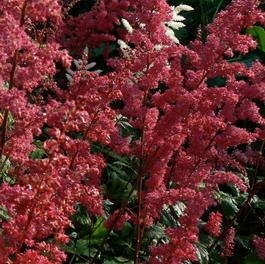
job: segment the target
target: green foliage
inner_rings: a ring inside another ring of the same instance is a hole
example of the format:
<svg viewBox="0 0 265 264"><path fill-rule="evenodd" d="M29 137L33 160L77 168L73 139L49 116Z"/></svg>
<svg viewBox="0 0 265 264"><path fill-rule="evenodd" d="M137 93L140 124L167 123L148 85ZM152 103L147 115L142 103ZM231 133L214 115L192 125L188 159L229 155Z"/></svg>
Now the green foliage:
<svg viewBox="0 0 265 264"><path fill-rule="evenodd" d="M259 259L255 253L251 253L251 254L245 257L243 264L263 264L264 262Z"/></svg>
<svg viewBox="0 0 265 264"><path fill-rule="evenodd" d="M218 202L220 206L220 209L223 215L228 218L232 218L238 211L239 210L237 202L235 198L230 194L218 190L215 194L215 198Z"/></svg>
<svg viewBox="0 0 265 264"><path fill-rule="evenodd" d="M99 47L94 49L91 54L94 58L95 57L103 56L105 48L105 43L101 43L101 45ZM117 49L118 46L114 44L111 44L109 47L109 54L110 54Z"/></svg>
<svg viewBox="0 0 265 264"><path fill-rule="evenodd" d="M258 42L258 49L259 49L263 52L265 52L265 31L263 27L259 26L253 26L253 27L246 30L246 34L252 35L254 39Z"/></svg>
<svg viewBox="0 0 265 264"><path fill-rule="evenodd" d="M201 264L208 264L209 262L209 253L206 247L199 243L196 246L196 251L198 259L198 262Z"/></svg>
<svg viewBox="0 0 265 264"><path fill-rule="evenodd" d="M4 207L0 207L0 218L5 221L6 219L7 221L10 217L6 208Z"/></svg>
<svg viewBox="0 0 265 264"><path fill-rule="evenodd" d="M47 155L43 147L43 145L42 141L38 140L34 140L34 144L36 148L30 155L30 158L33 159L40 159L47 158Z"/></svg>

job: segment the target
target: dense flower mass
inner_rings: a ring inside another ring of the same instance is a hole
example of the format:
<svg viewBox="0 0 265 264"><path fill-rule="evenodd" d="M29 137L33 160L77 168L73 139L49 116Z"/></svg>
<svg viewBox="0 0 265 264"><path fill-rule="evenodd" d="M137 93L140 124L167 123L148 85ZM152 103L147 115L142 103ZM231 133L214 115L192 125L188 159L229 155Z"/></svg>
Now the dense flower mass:
<svg viewBox="0 0 265 264"><path fill-rule="evenodd" d="M135 225L136 232L135 263L138 263L143 232L158 222L165 205L172 209L179 203L184 204L183 212L178 216L176 225L168 226L165 230L166 241L151 246L146 261L151 264L163 263L174 264L197 260L196 244L199 239L199 225L208 209L216 205L215 192L223 184L234 184L239 192L247 191L249 183L244 180L244 163L254 164L256 155L249 145L258 140L264 140L264 120L258 102L265 103L264 65L257 61L250 66L226 58L246 54L257 47L256 41L249 35L244 34L244 30L256 24L265 25L265 14L258 6L259 0L234 0L206 29L208 34L205 41L199 37L186 46L180 45L174 31L184 26L184 17L178 13L193 10L188 5L170 7L165 0L98 0L90 11L74 17L64 14L62 1L46 0L3 0L0 7L0 110L3 115L0 134L0 165L2 172L8 163L7 179L1 179L0 194L0 205L7 215L0 223L0 263L63 263L67 258L62 246L70 242L67 229L72 226L71 217L76 212L76 205L83 205L90 216L105 216L103 201L107 195L102 188L103 172L107 162L103 154L93 148L94 144L99 144L121 155L132 157L136 160L134 174L130 180L132 190L129 196L136 195L136 203L129 209L128 201L115 208L104 224L110 233L112 229L122 230L125 222L129 221ZM212 237L220 237L222 230L222 213L210 213L205 229ZM224 247L224 257L233 255L235 228L231 227L225 232ZM125 117L137 136L122 135L116 116ZM93 60L93 51L102 48L103 43L102 70ZM264 241L257 237L254 241L259 258L264 259ZM210 86L208 81L220 77L225 80L221 86ZM257 126L251 131L241 124L248 121ZM115 102L122 102L123 107L112 107ZM35 157L36 150L41 148L42 156ZM116 52L110 52L113 45Z"/></svg>
<svg viewBox="0 0 265 264"><path fill-rule="evenodd" d="M225 235L224 246L224 250L223 255L226 256L231 256L233 255L234 245L235 233L235 229L232 227L228 229L226 234Z"/></svg>
<svg viewBox="0 0 265 264"><path fill-rule="evenodd" d="M208 221L205 227L208 233L215 237L218 237L221 233L222 215L220 212L215 212L217 213L212 212L209 217Z"/></svg>
<svg viewBox="0 0 265 264"><path fill-rule="evenodd" d="M258 236L253 240L255 246L258 257L262 260L264 260L265 258L265 239Z"/></svg>

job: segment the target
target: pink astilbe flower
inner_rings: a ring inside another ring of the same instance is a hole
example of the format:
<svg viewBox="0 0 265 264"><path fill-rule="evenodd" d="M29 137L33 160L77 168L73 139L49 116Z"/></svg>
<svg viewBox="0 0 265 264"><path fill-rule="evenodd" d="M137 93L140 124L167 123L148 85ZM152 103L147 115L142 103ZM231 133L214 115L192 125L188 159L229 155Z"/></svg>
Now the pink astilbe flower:
<svg viewBox="0 0 265 264"><path fill-rule="evenodd" d="M206 226L205 224L205 229L208 233L214 237L218 237L221 233L222 219L222 214L219 212L212 212L209 217Z"/></svg>
<svg viewBox="0 0 265 264"><path fill-rule="evenodd" d="M102 155L98 154L92 154L88 138L111 146L115 145L112 139L119 140L121 145L124 141L120 137L115 122L115 112L109 106L111 101L120 97L119 86L124 80L118 75L113 73L106 77L95 73L77 71L67 91L63 91L53 79L57 69L57 63L61 63L64 67L69 67L72 59L58 42L53 30L63 26L62 9L59 1L26 1L4 1L1 6L0 25L5 29L0 36L0 50L1 54L0 65L1 86L0 107L8 116L12 116L14 123L12 128L1 129L1 160L4 155L10 163L9 176L14 179L14 186L3 183L0 188L0 205L7 209L9 219L1 224L2 234L5 238L0 248L3 264L13 253L16 263L62 263L66 258L65 254L60 251L58 245L67 243L69 239L65 231L71 224L70 217L75 211L75 204L82 203L91 215L103 215L100 183L102 170L105 165ZM43 143L44 158L32 159L31 154L35 150L34 137L42 135L44 126L48 127L46 132L47 138ZM47 31L41 31L36 28L36 23L43 24ZM82 139L72 137L70 133L82 133ZM53 237L54 243L49 245L44 242L49 237ZM43 95L48 89L50 94L47 98ZM20 250L26 246L26 250ZM39 94L40 99L35 95Z"/></svg>
<svg viewBox="0 0 265 264"><path fill-rule="evenodd" d="M91 11L81 14L76 17L70 17L66 23L66 26L63 31L63 34L69 37L66 41L65 45L69 48L74 50L81 54L86 46L93 48L98 47L102 42L106 43L106 54L109 46L109 43L116 40L116 38L112 32L117 25L121 25L121 21L118 17L124 17L128 8L131 3L127 0L118 1L112 0L104 0L95 5ZM123 30L124 32L127 30Z"/></svg>
<svg viewBox="0 0 265 264"><path fill-rule="evenodd" d="M122 230L124 223L128 221L131 218L127 212L123 213L124 214L119 215L119 210L117 210L112 214L111 214L105 222L105 224L106 228L111 230L113 229L118 230Z"/></svg>
<svg viewBox="0 0 265 264"><path fill-rule="evenodd" d="M232 256L233 254L234 247L235 241L234 243L235 235L235 231L234 227L230 227L226 232L225 234L224 243L224 250L222 254L224 255L222 256Z"/></svg>
<svg viewBox="0 0 265 264"><path fill-rule="evenodd" d="M32 264L36 263L43 264L49 264L53 263L47 257L39 255L39 253L35 251L31 250L29 250L24 254L19 254L15 262L13 263L20 264Z"/></svg>
<svg viewBox="0 0 265 264"><path fill-rule="evenodd" d="M167 245L162 245L152 248L150 263L162 262L177 263L189 259L193 260L196 256L186 251L188 242L191 248L197 237L199 219L207 207L215 203L211 193L219 184L232 183L237 185L241 191L246 191L247 187L242 179L230 171L231 167L241 172L243 166L228 153L229 148L235 148L241 144L249 144L257 140L257 134L251 133L247 130L238 126L237 120L251 120L262 125L264 121L252 100L262 92L252 95L252 99L245 95L251 92L250 83L237 80L238 73L243 76L250 74L254 75L250 69L237 62L228 63L224 58L228 55L233 56L233 52L239 52L244 54L256 47L256 43L251 37L242 34L242 30L250 26L254 23L263 21L264 14L256 7L257 1L246 2L237 0L227 7L208 28L209 32L205 43L198 39L191 43L190 48L175 45L169 38L163 37L161 23L168 20L165 1L154 2L157 12L148 12L148 3L143 3L147 7L140 11L136 8L127 19L134 30L125 36L123 40L134 45L122 60L114 59L109 60L109 65L120 71L124 70L132 72L127 83L122 86L121 90L124 95L125 106L122 113L129 118L130 123L142 131L143 140L131 145L132 152L145 162L144 171L146 176L143 208L141 214L144 219L143 224L149 225L159 217L164 201L168 186L175 185L178 190L192 189L197 191L194 199L200 201L199 212L194 216L188 201L185 213L189 216L180 218L181 226L169 232L176 241L180 237L186 237L186 245L172 241ZM207 80L218 76L224 77L227 82L221 87L208 87ZM176 246L179 253L179 259L170 255L173 251L169 250L171 243ZM152 124L152 130L149 130L151 113L153 113ZM165 87L165 91L161 92L159 86L161 82ZM248 111L241 110L244 105L251 106ZM185 64L181 60L181 54L185 56ZM181 233L185 226L189 233ZM200 189L201 182L205 184L204 188ZM264 80L257 80L262 86ZM157 44L160 48L158 53ZM138 4L136 0L134 7Z"/></svg>
<svg viewBox="0 0 265 264"><path fill-rule="evenodd" d="M265 260L265 239L261 237L257 236L256 235L253 241L254 245L255 246L258 257L262 260Z"/></svg>

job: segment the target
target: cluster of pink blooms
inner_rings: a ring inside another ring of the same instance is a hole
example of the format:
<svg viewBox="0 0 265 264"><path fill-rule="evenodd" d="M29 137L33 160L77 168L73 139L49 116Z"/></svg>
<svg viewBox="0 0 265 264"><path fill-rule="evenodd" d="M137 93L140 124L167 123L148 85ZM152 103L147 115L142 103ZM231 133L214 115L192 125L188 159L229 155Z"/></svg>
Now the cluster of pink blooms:
<svg viewBox="0 0 265 264"><path fill-rule="evenodd" d="M262 260L265 260L265 239L261 237L257 236L256 236L253 241L255 246L258 257Z"/></svg>
<svg viewBox="0 0 265 264"><path fill-rule="evenodd" d="M209 217L208 221L205 227L208 233L214 237L218 237L221 233L222 218L222 214L219 212L212 212Z"/></svg>
<svg viewBox="0 0 265 264"><path fill-rule="evenodd" d="M117 152L138 157L140 166L138 171L143 182L142 198L140 220L141 228L147 228L159 220L163 205L174 205L178 202L185 203L185 212L179 219L179 226L165 229L170 243L156 245L150 249L149 263L181 263L186 260L196 261L196 252L194 245L198 240L200 219L209 206L215 206L214 192L218 185L233 182L242 192L248 189L239 173L245 173L242 158L248 163L248 152L238 154L237 145L248 144L258 139L264 139L264 120L254 99L265 102L265 68L258 60L249 67L237 62L228 62L227 58L246 53L256 48L257 44L251 36L243 34L243 30L257 23L265 26L265 14L258 8L259 0L235 0L207 27L208 35L205 44L199 37L188 46L176 45L166 33L165 23L172 20L172 10L165 0L102 0L97 2L91 11L74 18L65 17L60 0L2 0L0 8L0 109L15 120L13 126L2 127L0 141L1 165L8 160L11 164L8 174L14 183L3 183L0 187L0 204L8 213L9 217L1 222L0 246L0 263L9 263L11 255L14 259L13 263L61 263L67 258L60 246L70 241L65 232L71 223L70 217L75 211L74 207L78 202L86 206L90 215L102 215L102 192L100 184L105 161L101 154L92 152L89 142L94 141L105 145ZM141 130L141 139L132 141L121 137L115 120L118 114L126 116L133 127ZM90 51L98 47L103 41L105 45L104 56L107 66L112 69L107 73L88 70L92 61ZM72 60L70 52L80 57L79 69L74 72L66 88L62 87L57 75L61 68L70 69ZM45 133L44 147L47 158L31 159L31 153L35 150L34 140ZM213 236L220 235L221 215L217 213L210 216L206 230ZM258 128L251 132L237 125L240 120L254 121ZM109 47L112 42L122 43L119 56L109 57ZM220 87L208 87L207 80L223 76L226 85ZM232 254L234 232L231 228L226 238L227 250L226 255ZM122 216L115 228L121 229L124 221L136 218L133 211ZM125 107L121 110L113 110L110 103L118 99L123 100ZM127 19L127 27L122 25L121 18ZM53 243L46 242L48 237L53 239ZM76 139L73 134L82 134ZM119 214L115 212L112 218Z"/></svg>
<svg viewBox="0 0 265 264"><path fill-rule="evenodd" d="M233 255L233 251L235 242L234 243L235 235L235 229L234 227L230 227L227 231L225 235L224 244L224 248L223 255L224 257L231 256Z"/></svg>

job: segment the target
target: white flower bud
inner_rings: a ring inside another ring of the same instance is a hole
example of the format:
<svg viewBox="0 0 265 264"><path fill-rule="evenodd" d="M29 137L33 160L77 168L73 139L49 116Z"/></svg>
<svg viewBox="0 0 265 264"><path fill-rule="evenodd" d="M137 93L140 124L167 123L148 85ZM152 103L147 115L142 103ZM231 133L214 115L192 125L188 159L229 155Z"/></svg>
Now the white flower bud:
<svg viewBox="0 0 265 264"><path fill-rule="evenodd" d="M119 39L117 42L121 49L130 49L130 48L123 40Z"/></svg>
<svg viewBox="0 0 265 264"><path fill-rule="evenodd" d="M179 44L179 40L175 37L175 34L173 30L169 28L166 27L166 33L165 34L172 40L177 44Z"/></svg>
<svg viewBox="0 0 265 264"><path fill-rule="evenodd" d="M162 50L163 46L164 45L158 44L157 43L154 47L155 50L158 51Z"/></svg>
<svg viewBox="0 0 265 264"><path fill-rule="evenodd" d="M190 11L194 10L191 6L183 4L182 4L180 5L179 5L176 7L175 8L176 13L178 13L182 11Z"/></svg>
<svg viewBox="0 0 265 264"><path fill-rule="evenodd" d="M140 23L139 26L141 29L145 29L146 25L145 23Z"/></svg>
<svg viewBox="0 0 265 264"><path fill-rule="evenodd" d="M177 12L173 12L173 19L171 20L178 21L183 21L186 19L184 17L177 14L175 13Z"/></svg>
<svg viewBox="0 0 265 264"><path fill-rule="evenodd" d="M185 27L185 26L186 25L181 22L173 21L169 21L171 22L167 22L166 25L171 27L177 30L180 28Z"/></svg>
<svg viewBox="0 0 265 264"><path fill-rule="evenodd" d="M122 24L129 33L132 33L133 32L133 28L132 27L128 21L126 19L122 18L121 20Z"/></svg>

